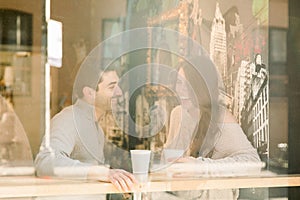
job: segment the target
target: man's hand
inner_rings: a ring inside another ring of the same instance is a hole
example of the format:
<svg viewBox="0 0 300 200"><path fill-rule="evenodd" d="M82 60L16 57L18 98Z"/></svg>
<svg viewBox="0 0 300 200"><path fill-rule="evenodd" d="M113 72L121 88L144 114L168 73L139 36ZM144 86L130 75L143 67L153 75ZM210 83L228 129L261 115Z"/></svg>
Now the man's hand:
<svg viewBox="0 0 300 200"><path fill-rule="evenodd" d="M124 170L118 169L110 169L108 177L110 182L120 191L124 192L128 192L133 190L135 189L135 185L138 183L133 175L133 174L130 173Z"/></svg>

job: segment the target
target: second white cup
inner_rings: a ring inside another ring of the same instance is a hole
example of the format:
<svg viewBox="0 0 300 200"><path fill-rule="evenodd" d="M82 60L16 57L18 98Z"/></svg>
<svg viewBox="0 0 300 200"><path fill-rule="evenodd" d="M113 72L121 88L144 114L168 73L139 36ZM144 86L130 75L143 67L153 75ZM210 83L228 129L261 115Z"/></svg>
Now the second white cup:
<svg viewBox="0 0 300 200"><path fill-rule="evenodd" d="M170 161L170 160L174 160L173 161L183 156L184 152L184 150L178 149L163 149L163 155L165 163L171 162Z"/></svg>

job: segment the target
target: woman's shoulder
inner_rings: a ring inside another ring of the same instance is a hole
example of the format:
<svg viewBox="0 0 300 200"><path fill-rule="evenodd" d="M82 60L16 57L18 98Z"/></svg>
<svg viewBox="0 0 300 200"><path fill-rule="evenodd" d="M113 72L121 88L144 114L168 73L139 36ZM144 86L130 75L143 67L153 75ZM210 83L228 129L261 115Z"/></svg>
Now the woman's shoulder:
<svg viewBox="0 0 300 200"><path fill-rule="evenodd" d="M219 124L219 129L220 127L221 131L223 134L229 132L232 134L234 131L234 133L238 133L242 132L242 130L240 126L240 124L238 124L237 120L228 110L227 112L226 110L225 115L223 122Z"/></svg>
<svg viewBox="0 0 300 200"><path fill-rule="evenodd" d="M227 110L226 109L224 120L223 122L226 123L237 123L237 121L235 117Z"/></svg>

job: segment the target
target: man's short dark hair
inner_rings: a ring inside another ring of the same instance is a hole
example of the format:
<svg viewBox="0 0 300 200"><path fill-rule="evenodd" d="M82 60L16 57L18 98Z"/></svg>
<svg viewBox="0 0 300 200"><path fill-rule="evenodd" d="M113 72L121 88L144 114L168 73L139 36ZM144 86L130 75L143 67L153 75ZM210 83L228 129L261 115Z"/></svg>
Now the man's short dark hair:
<svg viewBox="0 0 300 200"><path fill-rule="evenodd" d="M115 62L105 69L104 70L102 66L103 64L95 59L89 58L84 61L81 66L77 73L77 75L74 83L73 92L73 100L84 97L83 96L83 88L85 87L89 87L95 90L97 90L98 84L102 81L102 77L103 73L110 71L115 71L117 66L116 67L116 62Z"/></svg>

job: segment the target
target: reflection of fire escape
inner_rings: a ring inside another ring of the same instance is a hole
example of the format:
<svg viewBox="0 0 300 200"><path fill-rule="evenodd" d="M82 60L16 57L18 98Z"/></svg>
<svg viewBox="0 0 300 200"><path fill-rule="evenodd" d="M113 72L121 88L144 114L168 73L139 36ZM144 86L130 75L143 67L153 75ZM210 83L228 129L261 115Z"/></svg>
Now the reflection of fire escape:
<svg viewBox="0 0 300 200"><path fill-rule="evenodd" d="M217 2L216 6L215 17L213 20L211 35L210 46L210 56L213 61L217 67L222 78L224 83L225 89L226 92L227 82L226 76L227 72L227 51L226 40L225 21L219 8L219 4Z"/></svg>
<svg viewBox="0 0 300 200"><path fill-rule="evenodd" d="M237 119L239 123L241 123L242 111L245 102L247 98L247 94L250 93L251 85L251 77L250 66L249 61L242 61L237 73L237 77L234 88L235 89L234 94L233 109L233 113Z"/></svg>

